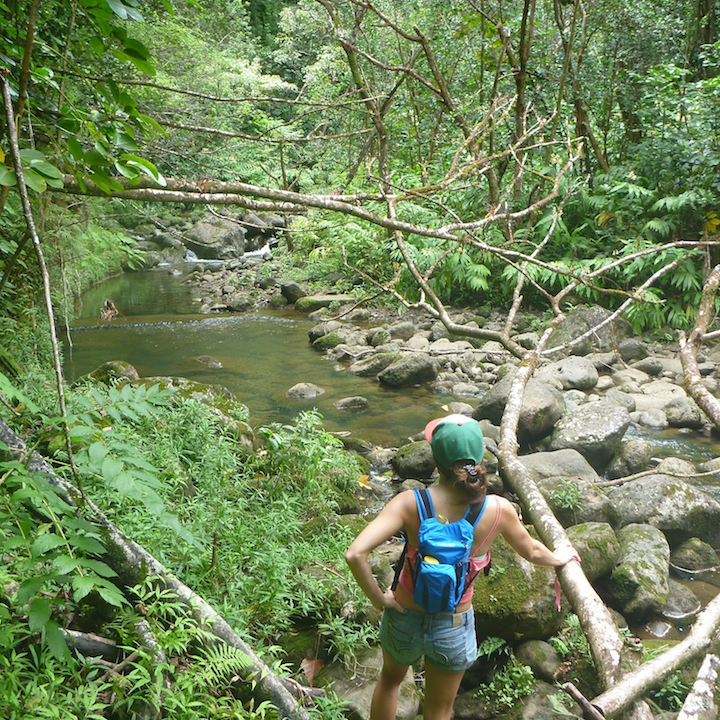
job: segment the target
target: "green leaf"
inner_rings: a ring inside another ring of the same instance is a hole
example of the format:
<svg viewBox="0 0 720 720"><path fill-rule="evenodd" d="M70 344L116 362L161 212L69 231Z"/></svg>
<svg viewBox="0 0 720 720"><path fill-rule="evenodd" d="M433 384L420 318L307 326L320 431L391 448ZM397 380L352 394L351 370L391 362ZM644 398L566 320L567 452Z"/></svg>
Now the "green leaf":
<svg viewBox="0 0 720 720"><path fill-rule="evenodd" d="M43 555L49 551L65 544L64 539L60 536L53 533L47 533L40 536L31 544L31 551L34 556L39 556Z"/></svg>
<svg viewBox="0 0 720 720"><path fill-rule="evenodd" d="M119 17L125 21L128 17L128 10L124 4L119 0L106 0L112 11Z"/></svg>
<svg viewBox="0 0 720 720"><path fill-rule="evenodd" d="M12 170L10 170L4 165L0 163L0 185L11 187L15 186L17 183L16 173Z"/></svg>
<svg viewBox="0 0 720 720"><path fill-rule="evenodd" d="M78 565L78 560L66 555L61 555L54 559L53 563L57 569L59 574L66 575L75 570Z"/></svg>
<svg viewBox="0 0 720 720"><path fill-rule="evenodd" d="M45 161L46 159L44 154L36 150L32 149L24 149L20 150L20 154L21 160L27 163L30 163L34 161Z"/></svg>
<svg viewBox="0 0 720 720"><path fill-rule="evenodd" d="M47 598L36 597L33 601L31 605L28 617L28 624L31 631L36 632L40 631L47 623L51 617L51 606Z"/></svg>
<svg viewBox="0 0 720 720"><path fill-rule="evenodd" d="M146 159L130 154L123 154L120 159L129 166L138 168L143 173L153 178L163 187L166 185L166 181L157 169L154 164Z"/></svg>
<svg viewBox="0 0 720 720"><path fill-rule="evenodd" d="M44 192L47 188L47 183L42 177L29 168L25 168L23 172L25 183L29 188L37 192Z"/></svg>
<svg viewBox="0 0 720 720"><path fill-rule="evenodd" d="M102 474L108 482L112 482L124 468L124 464L115 458L111 457L106 457L102 463Z"/></svg>
<svg viewBox="0 0 720 720"><path fill-rule="evenodd" d="M101 463L109 451L106 445L102 442L98 441L90 445L88 449L88 454L90 459L93 464L98 465Z"/></svg>
<svg viewBox="0 0 720 720"><path fill-rule="evenodd" d="M89 569L93 571L98 575L102 577L116 577L117 573L104 563L100 561L87 558L79 561L78 565Z"/></svg>
<svg viewBox="0 0 720 720"><path fill-rule="evenodd" d="M117 475L111 483L111 486L123 496L125 496L131 493L135 487L135 481L133 476L129 473L123 471Z"/></svg>
<svg viewBox="0 0 720 720"><path fill-rule="evenodd" d="M39 592L45 584L56 575L52 573L30 578L29 578L22 582L18 590L17 595L18 603L22 605L29 601L28 600Z"/></svg>
<svg viewBox="0 0 720 720"><path fill-rule="evenodd" d="M54 657L59 661L69 663L72 659L69 649L65 640L65 637L55 621L50 620L45 626L44 631L48 648Z"/></svg>
<svg viewBox="0 0 720 720"><path fill-rule="evenodd" d="M137 144L133 138L127 133L116 130L113 143L120 149L128 151L136 151L138 148Z"/></svg>
<svg viewBox="0 0 720 720"><path fill-rule="evenodd" d="M94 538L81 535L76 535L68 538L68 542L73 546L85 553L99 555L105 552L103 544Z"/></svg>
<svg viewBox="0 0 720 720"><path fill-rule="evenodd" d="M93 36L89 38L89 43L92 49L98 54L103 55L106 51L106 47L103 39L98 36Z"/></svg>
<svg viewBox="0 0 720 720"><path fill-rule="evenodd" d="M62 174L60 170L46 161L41 161L37 162L33 162L32 165L33 170L43 175L47 178L62 179Z"/></svg>
<svg viewBox="0 0 720 720"><path fill-rule="evenodd" d="M124 44L125 50L129 52L135 53L137 57L146 60L150 59L151 55L147 48L140 42L132 38L128 38Z"/></svg>
<svg viewBox="0 0 720 720"><path fill-rule="evenodd" d="M120 607L128 602L118 588L112 584L98 583L97 585L97 589L102 598L107 602L113 606Z"/></svg>
<svg viewBox="0 0 720 720"><path fill-rule="evenodd" d="M74 575L71 582L73 589L73 600L77 603L90 592L91 592L95 585L95 579L91 577L87 577L78 575Z"/></svg>

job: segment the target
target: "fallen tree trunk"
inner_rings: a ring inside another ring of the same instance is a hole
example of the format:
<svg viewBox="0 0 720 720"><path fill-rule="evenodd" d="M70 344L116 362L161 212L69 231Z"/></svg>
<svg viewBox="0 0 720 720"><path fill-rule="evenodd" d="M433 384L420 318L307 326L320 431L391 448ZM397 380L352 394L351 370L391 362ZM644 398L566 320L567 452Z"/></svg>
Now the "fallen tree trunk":
<svg viewBox="0 0 720 720"><path fill-rule="evenodd" d="M522 403L526 386L539 361L542 352L552 332L563 320L563 315L558 315L546 329L538 346L534 351L528 351L516 374L509 393L500 428L499 449L499 465L503 478L519 498L529 521L533 524L544 543L553 549L570 543L568 537L517 454L518 445L517 431ZM625 670L624 664L630 659L623 640L608 609L598 595L577 563L571 563L557 570L562 587L579 619L581 626L590 646L593 658L603 686L609 689L620 681ZM648 720L653 717L646 703L638 703L630 715L637 720Z"/></svg>
<svg viewBox="0 0 720 720"><path fill-rule="evenodd" d="M680 358L682 364L684 380L688 393L713 423L716 427L720 428L720 402L704 385L697 361L697 352L702 343L706 339L708 326L715 316L715 300L720 281L720 265L716 265L708 277L704 285L695 325L688 337L683 331L679 331Z"/></svg>
<svg viewBox="0 0 720 720"><path fill-rule="evenodd" d="M128 565L138 573L153 576L166 588L171 589L190 609L197 622L222 641L246 654L251 662L246 671L245 679L252 683L252 692L259 702L268 700L274 704L282 716L295 720L308 720L309 716L282 681L232 629L226 621L203 599L162 566L160 562L140 545L129 539L116 527L107 518L92 502L82 499L79 490L70 483L57 475L49 464L37 454L31 454L28 463L31 470L46 477L48 481L61 491L67 501L78 506L84 502L84 510L107 531L106 542L112 545L119 552L109 553L108 564L121 575L127 575ZM4 442L12 453L25 454L26 444L0 419L0 441Z"/></svg>
<svg viewBox="0 0 720 720"><path fill-rule="evenodd" d="M720 624L720 596L718 594L698 617L685 639L652 660L645 663L627 675L618 683L592 700L592 704L600 710L606 717L611 718L616 716L684 663L706 650L712 641L716 630Z"/></svg>
<svg viewBox="0 0 720 720"><path fill-rule="evenodd" d="M703 661L696 680L691 691L688 695L676 720L714 720L718 714L718 709L714 701L714 688L720 666L720 656L708 654Z"/></svg>

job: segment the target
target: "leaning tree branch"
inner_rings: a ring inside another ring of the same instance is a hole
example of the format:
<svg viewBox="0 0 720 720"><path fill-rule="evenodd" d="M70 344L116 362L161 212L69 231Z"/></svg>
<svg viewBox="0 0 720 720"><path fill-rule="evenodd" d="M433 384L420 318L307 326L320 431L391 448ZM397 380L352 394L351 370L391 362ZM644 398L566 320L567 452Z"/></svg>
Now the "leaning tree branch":
<svg viewBox="0 0 720 720"><path fill-rule="evenodd" d="M714 316L715 300L720 281L720 265L716 265L708 277L704 285L695 325L688 337L682 330L678 331L681 361L685 385L689 394L697 404L701 408L716 427L720 428L720 401L710 393L703 383L697 360L697 353L706 336L709 325Z"/></svg>
<svg viewBox="0 0 720 720"><path fill-rule="evenodd" d="M17 180L17 188L20 196L28 234L34 246L42 279L44 300L48 319L60 413L63 420L67 419L63 382L63 376L56 330L49 275L42 248L35 224L23 172L9 83L7 79L8 68L0 67L0 76L9 143ZM64 438L70 466L82 493L82 488L76 466L67 422L63 422Z"/></svg>
<svg viewBox="0 0 720 720"><path fill-rule="evenodd" d="M599 709L607 718L614 718L626 709L684 663L703 652L709 647L720 624L720 595L717 595L698 616L687 636L681 642L624 676L621 681L592 700L593 705Z"/></svg>
<svg viewBox="0 0 720 720"><path fill-rule="evenodd" d="M705 657L691 691L686 698L681 710L676 720L715 720L718 714L718 709L714 700L715 684L720 668L720 657L709 653Z"/></svg>

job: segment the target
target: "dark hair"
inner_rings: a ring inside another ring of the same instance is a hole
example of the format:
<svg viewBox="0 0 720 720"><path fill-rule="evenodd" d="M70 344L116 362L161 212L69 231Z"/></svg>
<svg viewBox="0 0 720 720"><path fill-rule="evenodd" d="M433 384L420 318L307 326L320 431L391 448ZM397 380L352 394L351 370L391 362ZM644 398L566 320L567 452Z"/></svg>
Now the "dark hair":
<svg viewBox="0 0 720 720"><path fill-rule="evenodd" d="M484 463L480 463L474 466L478 480L477 486L473 483L474 487L467 485L467 477L468 473L462 468L455 470L452 468L442 468L438 466L439 471L445 478L451 482L456 483L466 491L470 497L470 503L483 502L489 485L486 470Z"/></svg>

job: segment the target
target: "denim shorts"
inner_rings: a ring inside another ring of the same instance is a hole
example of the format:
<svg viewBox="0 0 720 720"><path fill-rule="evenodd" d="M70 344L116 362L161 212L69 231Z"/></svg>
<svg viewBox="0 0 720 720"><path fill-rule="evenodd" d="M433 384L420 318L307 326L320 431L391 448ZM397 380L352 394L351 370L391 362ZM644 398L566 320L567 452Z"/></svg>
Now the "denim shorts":
<svg viewBox="0 0 720 720"><path fill-rule="evenodd" d="M475 631L474 612L472 608L463 613L431 614L407 608L404 613L392 608L384 608L379 636L383 648L393 660L402 665L413 665L423 656L439 669L452 673L464 671L474 663L477 657L477 641Z"/></svg>

